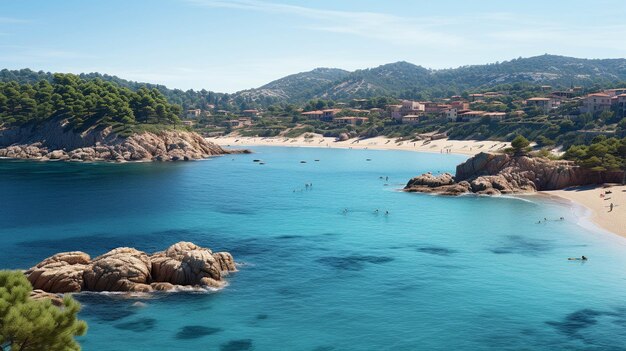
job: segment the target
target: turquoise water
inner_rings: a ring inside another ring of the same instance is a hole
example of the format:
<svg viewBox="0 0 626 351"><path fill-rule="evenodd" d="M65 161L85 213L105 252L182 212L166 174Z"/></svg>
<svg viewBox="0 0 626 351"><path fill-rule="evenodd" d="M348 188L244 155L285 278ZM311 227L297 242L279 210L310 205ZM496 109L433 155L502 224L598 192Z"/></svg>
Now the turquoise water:
<svg viewBox="0 0 626 351"><path fill-rule="evenodd" d="M164 294L138 300L97 294L77 296L84 306L81 317L89 323L89 333L81 339L84 350L478 350L624 350L626 343L626 249L624 240L603 232L584 229L572 208L531 196L524 199L473 197L452 198L397 192L410 177L426 171L452 171L464 156L384 151L257 147L256 154L221 157L206 161L168 164L79 164L0 161L0 237L2 241L1 268L26 268L59 251L82 250L94 256L118 246L132 246L152 253L182 239L234 254L241 270L229 277L230 286L218 292L199 294ZM569 262L566 257L584 255L591 257L587 263ZM535 224L540 218L554 219L564 216L566 220ZM266 164L253 163L252 159L262 159ZM303 187L312 181L312 191ZM132 305L141 300L146 307Z"/></svg>

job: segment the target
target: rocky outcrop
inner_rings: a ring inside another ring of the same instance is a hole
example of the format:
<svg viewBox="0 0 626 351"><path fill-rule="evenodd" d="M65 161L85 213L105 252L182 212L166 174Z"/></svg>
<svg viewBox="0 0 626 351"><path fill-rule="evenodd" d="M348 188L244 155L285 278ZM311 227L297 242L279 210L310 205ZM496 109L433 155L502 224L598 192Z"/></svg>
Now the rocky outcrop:
<svg viewBox="0 0 626 351"><path fill-rule="evenodd" d="M159 281L166 282L176 285L199 285L217 287L221 286L222 272L229 272L235 270L234 260L229 253L218 253L214 254L208 249L202 248L192 243L186 242L182 242L172 246L163 252L156 253L151 257L153 271L155 276L159 277Z"/></svg>
<svg viewBox="0 0 626 351"><path fill-rule="evenodd" d="M520 156L512 156L505 154L480 153L457 166L455 177L447 173L436 176L429 173L411 179L405 187L405 191L416 192L436 193L450 195L457 195L465 193L471 193L491 195L503 194L526 193L545 190L554 190L568 187L609 182L619 183L623 178L623 172L596 172L577 166L572 161L554 160L540 157Z"/></svg>
<svg viewBox="0 0 626 351"><path fill-rule="evenodd" d="M78 161L171 161L204 159L212 156L233 153L246 152L226 150L217 145L206 140L198 134L193 132L172 130L164 130L157 133L145 132L123 137L113 131L112 128L92 129L80 133L67 129L63 122L53 121L40 126L29 126L18 128L0 130L0 157L19 159Z"/></svg>
<svg viewBox="0 0 626 351"><path fill-rule="evenodd" d="M94 259L89 266L83 273L84 283L84 290L95 291L145 291L150 290L149 285L151 278L151 261L147 254L132 248L123 247L112 250L105 254Z"/></svg>
<svg viewBox="0 0 626 351"><path fill-rule="evenodd" d="M448 195L459 195L468 192L470 185L468 182L455 183L454 178L451 174L445 173L437 176L427 173L410 180L405 189L410 192L438 193Z"/></svg>
<svg viewBox="0 0 626 351"><path fill-rule="evenodd" d="M88 254L81 252L58 253L24 272L34 288L49 293L65 293L87 291L111 291L134 292L166 291L186 287L206 287L219 288L225 284L224 277L230 272L237 271L233 256L226 252L213 253L209 248L203 248L188 242L180 242L171 246L165 251L150 255L132 248L123 247L112 250L91 260Z"/></svg>
<svg viewBox="0 0 626 351"><path fill-rule="evenodd" d="M53 305L59 307L60 307L64 306L64 302L62 294L49 293L39 289L34 289L36 290L31 291L30 296L31 299L36 300L50 300Z"/></svg>
<svg viewBox="0 0 626 351"><path fill-rule="evenodd" d="M26 274L34 289L40 289L47 292L61 293L81 291L84 284L83 275L90 262L90 257L86 253L80 252L67 252L60 253L48 258L26 271Z"/></svg>

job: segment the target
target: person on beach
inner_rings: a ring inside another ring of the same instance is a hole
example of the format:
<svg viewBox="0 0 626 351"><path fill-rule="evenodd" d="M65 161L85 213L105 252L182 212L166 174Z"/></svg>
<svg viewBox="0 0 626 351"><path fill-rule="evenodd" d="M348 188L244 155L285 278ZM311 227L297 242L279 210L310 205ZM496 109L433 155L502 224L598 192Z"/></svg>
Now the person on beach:
<svg viewBox="0 0 626 351"><path fill-rule="evenodd" d="M612 203L610 203L610 208L609 212L612 212L613 210L614 204Z"/></svg>

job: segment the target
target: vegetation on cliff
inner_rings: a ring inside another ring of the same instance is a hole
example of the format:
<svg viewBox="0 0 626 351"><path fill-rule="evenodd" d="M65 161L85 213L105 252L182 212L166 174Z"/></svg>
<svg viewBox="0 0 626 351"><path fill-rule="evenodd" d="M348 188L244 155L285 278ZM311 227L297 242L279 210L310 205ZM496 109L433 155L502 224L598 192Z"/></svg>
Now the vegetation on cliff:
<svg viewBox="0 0 626 351"><path fill-rule="evenodd" d="M0 82L0 124L6 127L19 126L31 123L36 124L56 119L68 121L67 127L76 131L83 131L93 127L113 127L115 132L126 136L135 131L142 131L156 125L163 126L172 126L179 122L179 116L182 112L181 106L170 103L157 89L140 88L134 91L116 84L99 79L86 80L72 74L54 74L52 81L40 80L35 83Z"/></svg>
<svg viewBox="0 0 626 351"><path fill-rule="evenodd" d="M575 145L570 147L564 155L564 159L572 160L582 167L589 168L595 171L613 171L626 170L626 138L619 139L617 138L608 138L604 136L599 136L594 139L590 145Z"/></svg>

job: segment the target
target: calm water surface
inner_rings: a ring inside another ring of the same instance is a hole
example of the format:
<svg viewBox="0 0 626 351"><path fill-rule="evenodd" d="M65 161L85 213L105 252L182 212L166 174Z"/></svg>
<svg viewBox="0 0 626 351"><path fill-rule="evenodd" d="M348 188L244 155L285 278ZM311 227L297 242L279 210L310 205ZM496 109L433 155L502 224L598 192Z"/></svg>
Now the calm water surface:
<svg viewBox="0 0 626 351"><path fill-rule="evenodd" d="M410 177L426 171L452 171L464 156L384 151L257 147L256 154L221 157L206 161L168 164L79 164L0 161L0 212L1 268L27 268L58 251L83 250L94 256L119 246L132 246L152 253L184 239L217 250L229 250L241 265L239 272L229 277L230 286L218 292L203 294L166 294L140 299L146 307L134 307L135 300L96 294L78 295L84 307L80 317L89 323L89 333L81 339L84 350L316 350L559 350L626 350L626 249L624 240L602 232L584 229L572 208L531 196L524 199L473 197L450 198L397 192ZM584 255L591 257L587 263L567 262L566 257ZM540 218L556 219L563 216L566 220L535 224ZM266 165L254 164L253 159L262 159ZM312 181L312 191L303 187Z"/></svg>

